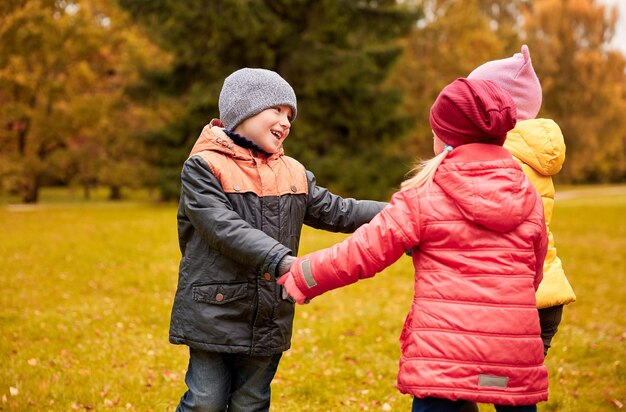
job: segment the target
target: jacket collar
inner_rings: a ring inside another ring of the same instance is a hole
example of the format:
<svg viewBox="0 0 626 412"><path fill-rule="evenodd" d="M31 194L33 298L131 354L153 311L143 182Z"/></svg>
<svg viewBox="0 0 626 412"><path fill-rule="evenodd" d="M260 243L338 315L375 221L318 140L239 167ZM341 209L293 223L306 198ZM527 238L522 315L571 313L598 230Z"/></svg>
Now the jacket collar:
<svg viewBox="0 0 626 412"><path fill-rule="evenodd" d="M277 159L285 154L282 147L278 152L268 155L249 148L242 147L238 145L225 133L222 122L218 119L213 119L209 124L205 126L190 153L190 157L202 151L212 151L222 153L237 159L247 161L266 160L268 161Z"/></svg>

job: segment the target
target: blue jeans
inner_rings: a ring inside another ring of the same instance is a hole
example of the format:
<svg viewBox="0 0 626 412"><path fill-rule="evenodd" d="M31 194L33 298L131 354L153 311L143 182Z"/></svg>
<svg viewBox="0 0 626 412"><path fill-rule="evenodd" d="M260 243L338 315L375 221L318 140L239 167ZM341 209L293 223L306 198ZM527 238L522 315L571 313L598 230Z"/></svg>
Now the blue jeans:
<svg viewBox="0 0 626 412"><path fill-rule="evenodd" d="M428 397L426 398L414 398L412 408L412 412L457 412L464 406L467 401L461 400L454 401L446 399ZM497 412L537 412L537 406L535 405L511 406L505 405L494 405Z"/></svg>
<svg viewBox="0 0 626 412"><path fill-rule="evenodd" d="M276 372L282 354L265 357L240 354L216 353L190 349L190 357L189 364L185 379L188 389L182 397L176 411L181 412L220 412L228 410L228 412L264 412L269 410L271 393L270 384Z"/></svg>

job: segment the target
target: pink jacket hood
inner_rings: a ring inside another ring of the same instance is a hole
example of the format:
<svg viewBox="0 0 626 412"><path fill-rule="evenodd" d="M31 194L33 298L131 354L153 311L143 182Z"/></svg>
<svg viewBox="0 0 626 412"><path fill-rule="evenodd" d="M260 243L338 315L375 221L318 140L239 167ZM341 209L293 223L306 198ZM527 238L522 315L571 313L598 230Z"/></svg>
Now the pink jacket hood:
<svg viewBox="0 0 626 412"><path fill-rule="evenodd" d="M536 199L535 191L517 163L502 146L484 144L474 144L457 147L453 150L439 167L435 176L434 180L455 203L465 218L488 229L500 232L507 232L519 226L528 216L534 208ZM476 150L480 151L482 156L486 161L480 164L471 161L472 155Z"/></svg>

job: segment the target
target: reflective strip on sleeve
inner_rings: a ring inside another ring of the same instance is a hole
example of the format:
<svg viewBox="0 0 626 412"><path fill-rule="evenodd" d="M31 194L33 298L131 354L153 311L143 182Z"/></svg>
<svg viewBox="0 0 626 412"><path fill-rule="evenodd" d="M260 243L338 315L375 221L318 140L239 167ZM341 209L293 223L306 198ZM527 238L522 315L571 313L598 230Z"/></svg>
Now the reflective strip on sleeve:
<svg viewBox="0 0 626 412"><path fill-rule="evenodd" d="M309 260L306 260L302 261L301 267L304 279L308 287L311 288L317 285L317 284L313 276L310 266L310 262Z"/></svg>

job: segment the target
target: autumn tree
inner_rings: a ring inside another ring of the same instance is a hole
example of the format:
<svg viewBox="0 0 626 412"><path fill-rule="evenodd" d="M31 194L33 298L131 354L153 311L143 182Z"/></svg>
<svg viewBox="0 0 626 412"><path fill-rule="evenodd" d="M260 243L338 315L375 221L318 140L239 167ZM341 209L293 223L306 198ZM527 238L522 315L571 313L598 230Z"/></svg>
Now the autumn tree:
<svg viewBox="0 0 626 412"><path fill-rule="evenodd" d="M598 182L623 181L626 176L626 119L623 114L626 110L625 58L621 53L608 47L614 33L617 11L591 0L535 0L533 7L527 12L525 30L528 40L532 45L533 62L543 86L544 100L541 114L555 119L562 129L567 143L567 159L560 178L572 182Z"/></svg>
<svg viewBox="0 0 626 412"><path fill-rule="evenodd" d="M626 119L622 114L625 109L624 55L608 47L615 31L616 12L592 0L520 0L514 1L492 0L425 0L418 3L424 8L424 17L413 30L405 46L405 53L393 72L392 81L406 91L404 110L415 119L415 128L408 136L405 146L412 154L424 158L432 155L428 111L439 90L456 77L467 76L472 69L486 61L508 57L519 51L523 43L529 44L534 65L543 87L543 105L539 116L552 118L562 127L566 139L568 154L564 169L558 177L563 181L576 182L622 182L626 175Z"/></svg>
<svg viewBox="0 0 626 412"><path fill-rule="evenodd" d="M139 130L133 130L133 121L126 116L132 109L125 98L124 89L130 84L139 80L138 72L151 63L156 51L138 31L123 28L124 16L105 0L13 0L0 5L0 110L0 163L4 165L0 171L4 188L21 193L24 202L37 202L40 185L49 182L75 180L87 186L102 178L102 169L115 169L123 160L139 155L132 144L121 150L124 141L132 142ZM129 182L120 179L106 182L112 186ZM134 179L137 173L128 171L124 178ZM115 121L115 128L104 126ZM105 156L116 146L115 152Z"/></svg>
<svg viewBox="0 0 626 412"><path fill-rule="evenodd" d="M401 52L396 40L404 36L418 16L415 11L392 0L377 1L319 0L234 0L198 1L156 0L150 1L120 0L121 4L149 28L162 45L175 55L172 72L153 76L155 87L165 96L175 97L186 109L162 131L148 136L150 143L159 149L157 161L164 193L169 197L177 197L180 167L203 125L218 115L217 102L223 79L233 71L242 67L261 67L277 71L293 86L298 98L299 114L286 145L286 153L299 159L317 175L319 182L337 191L357 196L382 197L401 180L401 172L406 166L393 151L394 145L407 128L406 116L396 110L401 100L400 90L382 86L393 62Z"/></svg>
<svg viewBox="0 0 626 412"><path fill-rule="evenodd" d="M497 37L502 44L505 51L513 53L520 51L520 42L523 36L523 28L525 21L523 18L524 13L532 4L534 0L477 0L478 7L481 15L487 18L488 23L491 30ZM501 56L494 56L495 59Z"/></svg>
<svg viewBox="0 0 626 412"><path fill-rule="evenodd" d="M424 10L424 15L413 28L404 46L404 54L398 61L392 73L390 82L405 91L404 102L401 110L412 119L413 128L401 145L396 149L406 151L414 158L426 159L433 156L432 141L432 134L429 123L429 109L443 87L458 77L465 77L478 65L497 56L503 56L505 45L491 27L491 18L480 12L479 3L475 0L427 0L420 3Z"/></svg>

